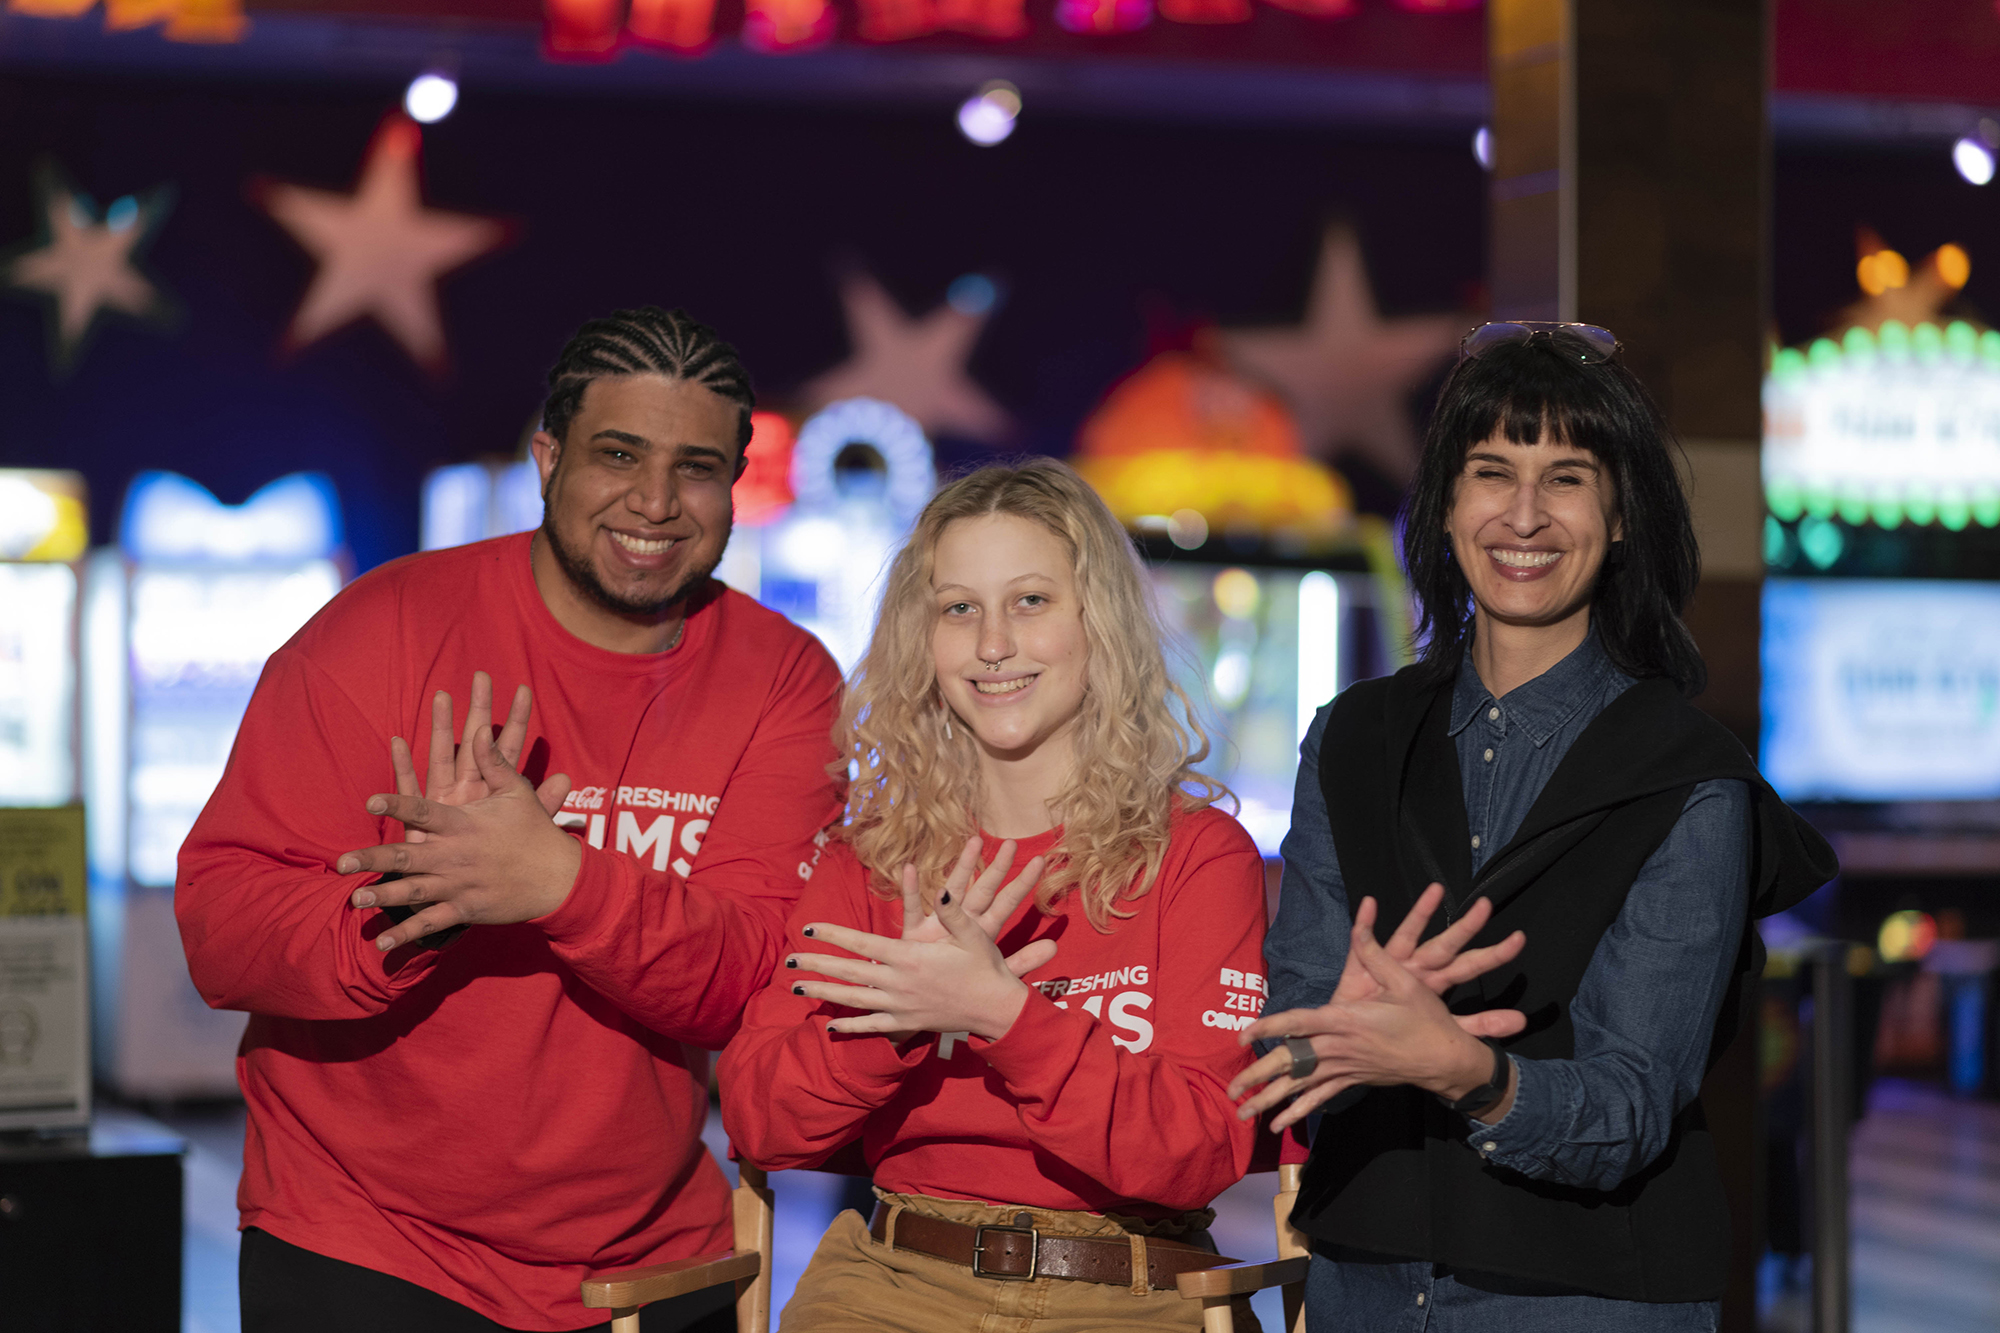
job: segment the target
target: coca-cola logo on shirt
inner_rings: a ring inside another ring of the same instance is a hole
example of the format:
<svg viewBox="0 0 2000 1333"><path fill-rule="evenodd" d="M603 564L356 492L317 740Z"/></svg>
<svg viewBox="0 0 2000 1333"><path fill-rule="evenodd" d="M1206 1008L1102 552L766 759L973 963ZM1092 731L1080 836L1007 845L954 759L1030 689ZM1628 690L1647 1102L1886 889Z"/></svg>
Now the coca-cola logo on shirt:
<svg viewBox="0 0 2000 1333"><path fill-rule="evenodd" d="M591 847L605 848L608 839L614 851L630 855L659 872L670 870L685 878L690 872L719 801L717 796L677 791L666 788L622 785L615 787L583 786L572 789L554 820L559 826L578 831Z"/></svg>

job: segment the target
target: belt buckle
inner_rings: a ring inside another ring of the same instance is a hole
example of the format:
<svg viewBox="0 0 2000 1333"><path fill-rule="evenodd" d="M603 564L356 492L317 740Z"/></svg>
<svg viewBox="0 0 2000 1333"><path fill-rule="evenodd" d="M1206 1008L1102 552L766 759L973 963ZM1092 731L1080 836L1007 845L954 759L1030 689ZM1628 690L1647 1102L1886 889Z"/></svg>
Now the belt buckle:
<svg viewBox="0 0 2000 1333"><path fill-rule="evenodd" d="M971 1269L975 1276L1011 1281L1031 1281L1037 1277L1039 1250L1039 1233L1035 1228L994 1224L975 1226L975 1231ZM987 1233L1001 1233L1013 1235L1025 1235L1030 1241L1028 1270L1024 1273L1009 1273L989 1271L983 1268L982 1263Z"/></svg>

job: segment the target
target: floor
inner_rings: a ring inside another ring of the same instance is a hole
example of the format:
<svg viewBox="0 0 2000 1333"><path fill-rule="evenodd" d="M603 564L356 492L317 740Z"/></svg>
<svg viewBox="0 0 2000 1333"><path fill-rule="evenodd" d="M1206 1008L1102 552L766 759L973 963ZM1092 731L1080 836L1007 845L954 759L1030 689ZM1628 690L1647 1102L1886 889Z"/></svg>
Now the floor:
<svg viewBox="0 0 2000 1333"><path fill-rule="evenodd" d="M1874 1088L1869 1113L1854 1132L1852 1169L1853 1333L1987 1333L2000 1326L2000 1104L1959 1100L1927 1085L1885 1079ZM221 1107L179 1112L166 1120L188 1140L184 1333L237 1333L234 1194L242 1146L241 1108ZM774 1299L781 1305L838 1205L844 1181L816 1173L794 1171L772 1178L778 1200ZM1270 1254L1272 1176L1245 1180L1217 1201L1216 1239L1224 1252L1252 1260ZM1771 1333L1807 1329L1809 1315L1802 1295L1810 1270L1800 1265L1772 1283L1765 1327ZM1275 1293L1264 1293L1256 1305L1268 1333L1280 1329Z"/></svg>
<svg viewBox="0 0 2000 1333"><path fill-rule="evenodd" d="M1854 1315L1855 1333L1989 1333L2000 1326L2000 1104L1957 1100L1927 1085L1885 1080L1875 1088L1868 1117L1856 1128L1851 1165Z"/></svg>

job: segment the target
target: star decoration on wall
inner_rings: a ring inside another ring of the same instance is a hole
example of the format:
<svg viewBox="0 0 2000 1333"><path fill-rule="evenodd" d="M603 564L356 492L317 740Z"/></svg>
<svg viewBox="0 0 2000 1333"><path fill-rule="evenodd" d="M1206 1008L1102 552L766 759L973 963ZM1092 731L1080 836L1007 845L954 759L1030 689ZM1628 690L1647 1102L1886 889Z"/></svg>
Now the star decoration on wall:
<svg viewBox="0 0 2000 1333"><path fill-rule="evenodd" d="M35 294L48 304L52 361L59 370L72 366L100 316L108 312L137 319L161 319L170 313L170 303L138 266L144 247L171 207L171 191L162 186L143 196L121 196L98 217L88 198L73 190L52 165L38 172L36 213L41 223L38 238L0 259L0 270L9 286Z"/></svg>
<svg viewBox="0 0 2000 1333"><path fill-rule="evenodd" d="M342 194L293 184L268 182L252 190L264 208L320 265L288 329L287 349L299 350L363 317L371 318L421 366L437 374L447 365L447 344L435 290L441 277L506 242L510 229L500 220L427 208L422 203L419 174L421 129L398 113L385 121L372 140L354 194Z"/></svg>
<svg viewBox="0 0 2000 1333"><path fill-rule="evenodd" d="M1419 449L1405 400L1454 350L1468 323L1462 315L1437 315L1382 319L1375 302L1358 239L1350 227L1336 225L1326 230L1303 321L1299 326L1225 331L1221 339L1226 356L1239 370L1276 388L1292 407L1308 450L1325 459L1357 454L1389 481L1405 486L1414 475Z"/></svg>
<svg viewBox="0 0 2000 1333"><path fill-rule="evenodd" d="M810 408L853 397L871 397L892 403L918 421L927 433L989 442L1004 438L1011 426L1008 414L967 375L966 364L990 312L971 313L946 303L921 318L911 319L874 278L856 273L841 282L841 297L852 351L848 360L808 382L801 393Z"/></svg>

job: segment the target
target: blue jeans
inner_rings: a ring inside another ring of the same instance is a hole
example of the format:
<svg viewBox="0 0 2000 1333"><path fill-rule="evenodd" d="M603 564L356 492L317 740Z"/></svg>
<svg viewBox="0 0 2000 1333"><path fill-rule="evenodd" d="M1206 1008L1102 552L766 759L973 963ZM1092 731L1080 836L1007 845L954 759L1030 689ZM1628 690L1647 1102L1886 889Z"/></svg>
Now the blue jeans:
<svg viewBox="0 0 2000 1333"><path fill-rule="evenodd" d="M1715 1333L1719 1324L1720 1301L1658 1304L1555 1291L1534 1283L1494 1275L1447 1271L1444 1266L1335 1247L1316 1247L1305 1286L1308 1333Z"/></svg>

